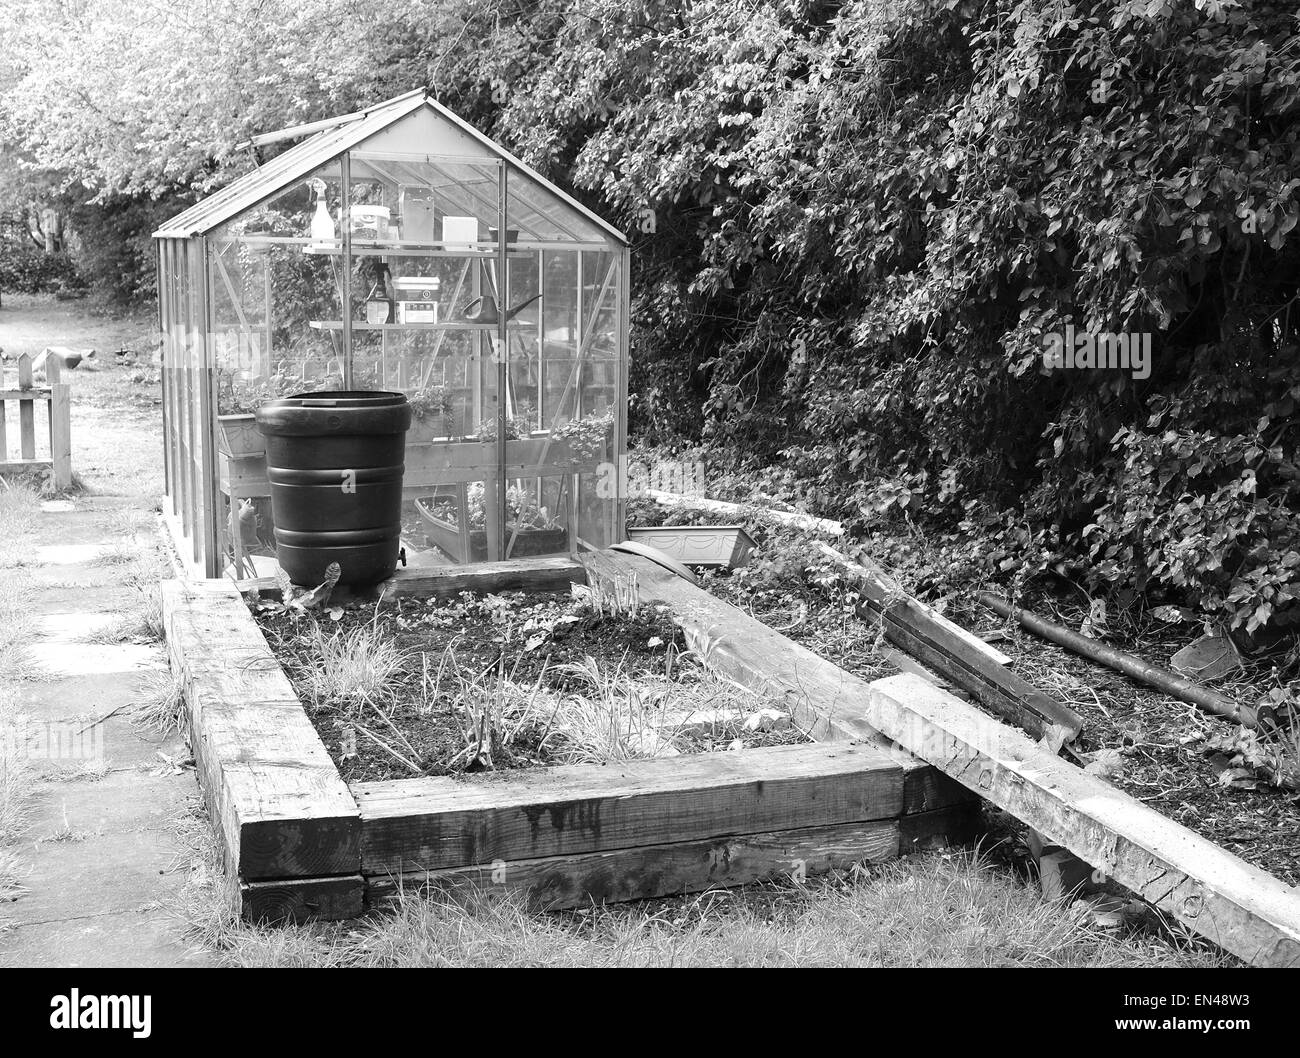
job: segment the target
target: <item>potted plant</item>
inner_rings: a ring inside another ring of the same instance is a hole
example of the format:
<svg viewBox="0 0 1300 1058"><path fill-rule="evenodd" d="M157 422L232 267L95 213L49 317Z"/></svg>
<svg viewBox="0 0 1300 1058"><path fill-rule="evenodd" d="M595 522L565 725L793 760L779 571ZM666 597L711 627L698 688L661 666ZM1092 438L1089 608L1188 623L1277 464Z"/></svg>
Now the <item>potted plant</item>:
<svg viewBox="0 0 1300 1058"><path fill-rule="evenodd" d="M451 423L454 408L452 399L444 385L438 382L422 386L407 396L412 412L412 423L408 436L410 441L428 441L452 436Z"/></svg>
<svg viewBox="0 0 1300 1058"><path fill-rule="evenodd" d="M615 422L612 413L602 415L570 420L555 428L551 433L552 440L565 443L577 462L589 462L607 454Z"/></svg>
<svg viewBox="0 0 1300 1058"><path fill-rule="evenodd" d="M217 400L218 407L219 447L224 454L233 458L246 458L264 455L265 447L262 437L256 426L254 412L265 403L303 389L304 385L300 379L292 379L278 371L270 376L252 379L244 378L229 370L221 370L219 377Z"/></svg>
<svg viewBox="0 0 1300 1058"><path fill-rule="evenodd" d="M461 562L482 561L488 558L487 510L486 489L482 482L473 482L466 489L466 511L462 512L454 497L443 493L435 497L415 500L416 506L424 524L427 540ZM513 537L514 543L509 557L520 557L564 552L568 545L567 531L545 507L538 507L521 487L512 486L507 489L507 538L503 546ZM462 549L461 517L467 518L468 538L468 554Z"/></svg>

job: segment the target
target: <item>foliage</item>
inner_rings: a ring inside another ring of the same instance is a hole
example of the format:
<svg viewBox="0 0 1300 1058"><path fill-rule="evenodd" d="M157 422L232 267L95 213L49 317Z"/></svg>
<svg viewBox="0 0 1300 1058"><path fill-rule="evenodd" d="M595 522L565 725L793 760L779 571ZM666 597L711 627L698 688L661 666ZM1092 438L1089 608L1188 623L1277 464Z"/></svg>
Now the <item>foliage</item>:
<svg viewBox="0 0 1300 1058"><path fill-rule="evenodd" d="M559 525L558 519L549 513L547 507L539 507L525 489L519 486L509 486L507 490L508 527L526 529L553 529ZM485 530L487 506L485 485L481 482L472 482L467 489L468 511L468 525L471 530ZM433 509L436 516L453 524L458 524L460 516L459 508L454 501L446 500L435 505Z"/></svg>
<svg viewBox="0 0 1300 1058"><path fill-rule="evenodd" d="M591 416L581 419L572 419L555 428L552 432L553 440L566 442L574 456L581 461L591 460L605 453L610 440L615 419L611 413L601 416Z"/></svg>
<svg viewBox="0 0 1300 1058"><path fill-rule="evenodd" d="M0 238L0 291L29 294L56 292L79 289L83 285L79 273L69 254L65 252L48 253L29 244Z"/></svg>
<svg viewBox="0 0 1300 1058"><path fill-rule="evenodd" d="M716 0L536 0L510 7L493 0L354 6L342 0L215 0L201 12L171 0L125 19L120 1L23 0L0 35L3 128L39 164L101 197L196 194L223 183L250 163L235 146L250 133L339 113L424 83L466 118L633 234L634 425L649 442L703 444L741 478L867 532L891 522L925 522L975 574L1022 578L1052 570L1124 601L1175 599L1244 632L1287 626L1300 596L1300 541L1296 541L1298 286L1300 36L1294 4L1276 0L847 0L843 3ZM1066 329L1151 335L1150 375L1044 364L1044 336Z"/></svg>

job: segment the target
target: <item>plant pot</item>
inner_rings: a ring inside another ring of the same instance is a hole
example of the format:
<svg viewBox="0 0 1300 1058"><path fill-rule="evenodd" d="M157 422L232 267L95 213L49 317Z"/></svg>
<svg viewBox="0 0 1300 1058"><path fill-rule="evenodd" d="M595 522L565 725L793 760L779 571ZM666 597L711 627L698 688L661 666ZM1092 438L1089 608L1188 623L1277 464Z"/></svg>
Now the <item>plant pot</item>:
<svg viewBox="0 0 1300 1058"><path fill-rule="evenodd" d="M488 537L485 529L471 529L467 535L468 551L463 547L459 526L454 522L434 514L427 500L415 500L415 506L423 522L427 543L439 548L460 563L480 562L488 560ZM507 524L505 544L515 535L514 545L510 552L510 558L517 558L562 553L568 550L568 534L565 528L521 528L516 536L514 524Z"/></svg>
<svg viewBox="0 0 1300 1058"><path fill-rule="evenodd" d="M413 416L412 424L408 434L408 443L429 442L448 439L450 435L447 417L442 415Z"/></svg>
<svg viewBox="0 0 1300 1058"><path fill-rule="evenodd" d="M704 526L678 526L667 525L651 528L627 528L628 539L654 548L689 566L708 568L734 568L745 564L754 545L752 540L740 525Z"/></svg>
<svg viewBox="0 0 1300 1058"><path fill-rule="evenodd" d="M254 413L246 414L230 414L218 416L218 443L220 451L229 457L236 458L258 457L265 455L265 440L258 428Z"/></svg>

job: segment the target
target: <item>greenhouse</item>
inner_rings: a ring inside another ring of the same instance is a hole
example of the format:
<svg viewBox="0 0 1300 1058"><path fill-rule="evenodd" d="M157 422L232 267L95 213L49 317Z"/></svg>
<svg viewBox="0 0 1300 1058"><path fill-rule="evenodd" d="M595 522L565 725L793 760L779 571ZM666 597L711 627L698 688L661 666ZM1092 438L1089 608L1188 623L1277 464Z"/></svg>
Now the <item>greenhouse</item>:
<svg viewBox="0 0 1300 1058"><path fill-rule="evenodd" d="M490 561L601 548L623 539L624 513L617 481L626 443L628 336L628 245L621 233L420 90L361 112L259 138L254 143L302 135L303 141L179 215L156 232L163 355L167 519L186 556L204 576L246 579L275 572L275 539L263 442L252 413L279 397L320 390L374 390L405 394L414 413L406 444L401 535L407 561L418 565Z"/></svg>

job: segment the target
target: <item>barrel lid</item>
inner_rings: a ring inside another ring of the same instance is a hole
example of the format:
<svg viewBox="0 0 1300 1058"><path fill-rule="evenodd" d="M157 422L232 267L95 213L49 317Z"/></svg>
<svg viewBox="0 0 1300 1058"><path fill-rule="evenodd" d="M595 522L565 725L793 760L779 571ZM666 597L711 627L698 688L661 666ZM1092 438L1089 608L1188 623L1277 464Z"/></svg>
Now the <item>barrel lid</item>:
<svg viewBox="0 0 1300 1058"><path fill-rule="evenodd" d="M329 390L297 394L275 400L256 410L255 415L259 429L264 434L311 436L316 435L371 433L376 434L405 433L410 426L411 410L405 394L382 391Z"/></svg>

